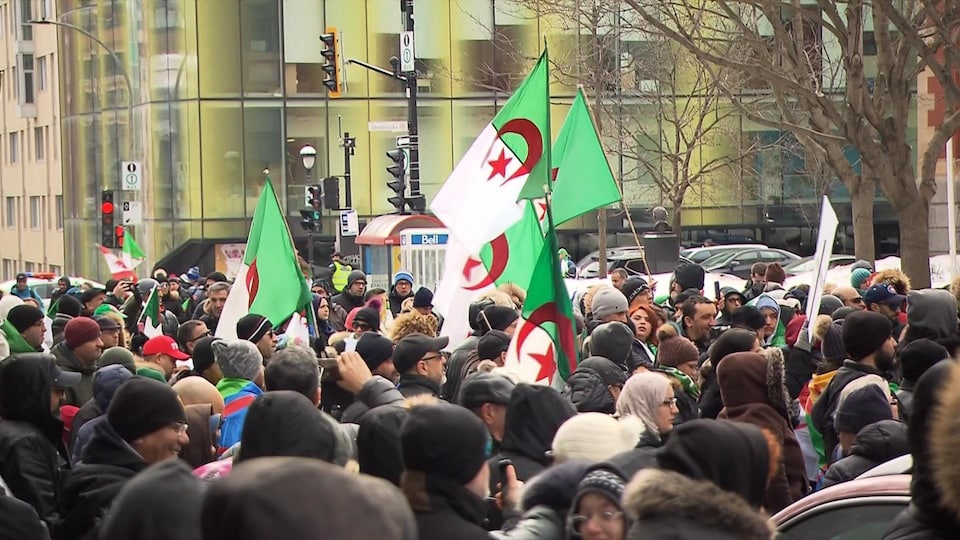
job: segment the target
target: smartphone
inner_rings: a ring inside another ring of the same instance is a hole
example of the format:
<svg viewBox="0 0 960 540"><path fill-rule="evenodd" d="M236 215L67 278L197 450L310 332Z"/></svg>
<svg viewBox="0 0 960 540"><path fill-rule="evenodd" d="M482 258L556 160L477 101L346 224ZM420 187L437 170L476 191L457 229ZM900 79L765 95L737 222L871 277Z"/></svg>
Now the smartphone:
<svg viewBox="0 0 960 540"><path fill-rule="evenodd" d="M508 485L506 477L506 468L509 466L513 466L512 460L504 458L498 461L498 465L500 476L500 481L502 497L502 500L506 501L507 497Z"/></svg>
<svg viewBox="0 0 960 540"><path fill-rule="evenodd" d="M720 283L717 281L714 282L715 296L715 298L718 302L721 298L721 290Z"/></svg>

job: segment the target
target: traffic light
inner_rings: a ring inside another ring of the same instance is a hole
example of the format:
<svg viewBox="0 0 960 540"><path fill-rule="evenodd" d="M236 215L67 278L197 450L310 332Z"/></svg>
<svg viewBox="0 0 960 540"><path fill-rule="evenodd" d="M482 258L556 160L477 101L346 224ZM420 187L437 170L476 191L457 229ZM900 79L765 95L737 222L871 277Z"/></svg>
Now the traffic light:
<svg viewBox="0 0 960 540"><path fill-rule="evenodd" d="M322 232L322 217L319 209L304 209L299 211L303 219L300 224L304 231L311 233L315 233Z"/></svg>
<svg viewBox="0 0 960 540"><path fill-rule="evenodd" d="M321 51L324 61L323 68L325 75L324 85L328 91L328 96L333 97L339 97L341 86L340 57L339 40L336 27L327 27L324 33L320 37L324 47Z"/></svg>
<svg viewBox="0 0 960 540"><path fill-rule="evenodd" d="M339 177L334 176L332 177L327 177L323 179L323 206L328 209L340 209L340 194Z"/></svg>
<svg viewBox="0 0 960 540"><path fill-rule="evenodd" d="M101 193L101 246L108 248L118 248L114 219L115 215L114 192L108 190Z"/></svg>
<svg viewBox="0 0 960 540"><path fill-rule="evenodd" d="M309 186L307 189L307 205L314 209L318 209L322 208L322 197L323 195L321 186L318 185L314 186Z"/></svg>
<svg viewBox="0 0 960 540"><path fill-rule="evenodd" d="M426 201L424 195L419 195L412 197L406 197L406 203L412 211L419 213L425 212L426 208Z"/></svg>
<svg viewBox="0 0 960 540"><path fill-rule="evenodd" d="M406 197L405 199L406 181L406 154L402 149L398 148L386 152L387 157L394 163L385 169L395 179L387 183L388 187L394 192L395 196L388 198L388 202L401 214L405 213Z"/></svg>

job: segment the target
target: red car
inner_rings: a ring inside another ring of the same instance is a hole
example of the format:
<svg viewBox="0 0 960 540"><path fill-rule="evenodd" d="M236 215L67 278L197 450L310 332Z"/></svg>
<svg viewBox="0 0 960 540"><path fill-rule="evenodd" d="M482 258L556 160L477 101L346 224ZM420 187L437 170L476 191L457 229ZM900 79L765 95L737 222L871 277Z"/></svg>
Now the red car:
<svg viewBox="0 0 960 540"><path fill-rule="evenodd" d="M852 480L818 491L796 502L773 516L780 538L792 540L818 540L836 538L847 540L873 540L881 538L888 525L910 503L910 486L911 476L906 473Z"/></svg>

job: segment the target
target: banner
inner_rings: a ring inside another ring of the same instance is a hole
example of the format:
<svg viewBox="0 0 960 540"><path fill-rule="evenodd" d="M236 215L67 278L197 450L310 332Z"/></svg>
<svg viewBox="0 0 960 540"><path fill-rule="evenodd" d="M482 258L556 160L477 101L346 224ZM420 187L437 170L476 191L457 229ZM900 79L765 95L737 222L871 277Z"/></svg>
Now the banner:
<svg viewBox="0 0 960 540"><path fill-rule="evenodd" d="M817 263L810 286L810 292L808 297L806 313L808 324L808 339L813 340L813 320L818 312L829 268L832 251L838 225L838 218L826 194L823 198L815 255L814 259Z"/></svg>

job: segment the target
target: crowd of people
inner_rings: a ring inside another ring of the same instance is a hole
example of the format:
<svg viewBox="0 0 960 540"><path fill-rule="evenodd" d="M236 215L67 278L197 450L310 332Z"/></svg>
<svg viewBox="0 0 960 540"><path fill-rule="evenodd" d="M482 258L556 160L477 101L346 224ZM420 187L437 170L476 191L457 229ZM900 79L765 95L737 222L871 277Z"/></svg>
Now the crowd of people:
<svg viewBox="0 0 960 540"><path fill-rule="evenodd" d="M914 455L912 504L893 521L884 539L960 537L960 495L955 470L960 382L957 288L912 290L905 274L858 262L848 284L828 284L820 296L802 285L786 290L781 266L755 264L743 289L723 288L716 299L704 295L704 268L688 263L675 268L664 301L654 302L656 284L618 269L604 282L573 295L580 362L566 380L530 381L506 361L526 293L512 284L481 294L469 306L470 333L452 341L427 287L418 287L411 272L396 272L388 289L368 288L367 275L335 261L333 279L311 282L316 325L307 341L255 312L228 323L220 320L232 285L219 271L202 276L196 267L178 276L158 268L150 278L75 288L65 277L48 300L28 288L25 275L0 300L0 539L36 540L203 539L368 539L629 540L669 538L773 539L772 515L816 490L851 480L875 466L902 455ZM160 294L162 336L144 334L143 303L154 289ZM237 340L215 337L219 324L235 324ZM820 297L813 320L805 316L808 298Z"/></svg>

